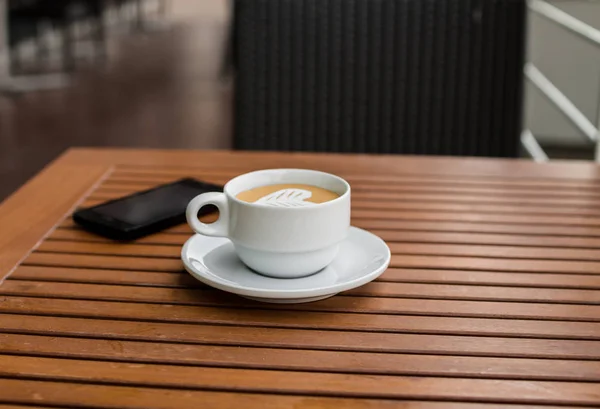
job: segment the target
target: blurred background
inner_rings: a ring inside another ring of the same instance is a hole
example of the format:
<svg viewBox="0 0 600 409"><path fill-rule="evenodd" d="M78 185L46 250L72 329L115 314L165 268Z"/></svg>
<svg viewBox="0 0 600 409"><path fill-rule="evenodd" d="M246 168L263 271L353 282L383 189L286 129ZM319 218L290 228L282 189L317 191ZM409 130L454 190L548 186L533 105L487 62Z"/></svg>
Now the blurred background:
<svg viewBox="0 0 600 409"><path fill-rule="evenodd" d="M68 147L75 146L129 146L134 147L218 149L264 147L264 143L248 146L234 141L234 106L238 108L239 122L245 125L261 115L261 103L248 95L266 89L265 104L270 104L268 90L286 81L285 62L294 61L293 49L288 56L278 39L287 26L276 28L282 32L269 33L269 19L287 15L284 6L261 14L242 10L241 30L232 30L232 17L236 2L227 0L79 0L75 1L25 0L0 0L0 201ZM525 66L525 75L514 80L515 94L519 101L510 120L533 137L551 159L593 159L600 103L600 2L583 0L556 0L545 2L535 1L525 8L523 47L515 45L512 59L519 74ZM508 53L507 38L518 42L522 20L503 10L503 2L524 6L525 0L424 0L424 20L430 11L439 19L459 17L458 3L467 4L470 31L464 31L474 41L487 30L486 13L490 14L489 34L504 27L508 37L489 40L493 50ZM372 0L383 5L378 9L382 19L368 23L365 50L373 40L383 52L372 56L385 66L386 7L395 7L391 1L410 3L410 0ZM242 102L236 105L236 92L228 63L233 55L242 55L252 45L255 58L240 61L239 77L242 87ZM275 67L275 85L269 82L269 75L256 82L251 67L260 67L262 57L270 62L265 70ZM314 54L314 63L336 49L335 36L331 37L331 50L320 47L309 22L307 31L322 54ZM310 4L302 16L314 11L328 34L327 14L319 14L319 1L301 0ZM429 58L426 34L418 35L420 54L416 58ZM449 42L432 45L432 50L440 50L442 63L450 56ZM346 3L328 0L326 13L332 14ZM442 3L457 3L457 9L436 13L436 6ZM400 147L392 152L445 154L444 150L419 152ZM274 1L240 0L241 5L261 4L263 8ZM282 57L260 51L271 44ZM240 49L233 53L230 40L237 36ZM469 75L483 70L471 61ZM521 148L517 156L530 157L526 149ZM273 92L275 104L285 97ZM488 155L487 151L473 151L473 155ZM311 56L311 48L303 48L305 55ZM311 144L298 149L316 150ZM437 132L443 133L446 126L439 125ZM486 44L479 44L484 57ZM393 74L382 71L383 75L393 79ZM340 146L340 151L358 151ZM250 35L253 44L243 43ZM285 116L270 105L273 113ZM265 129L275 135L279 129ZM289 72L299 68L291 63ZM316 115L315 133L320 122ZM332 130L323 119L324 129ZM253 136L241 135L246 142ZM326 67L336 68L335 61ZM449 22L445 29L453 31Z"/></svg>
<svg viewBox="0 0 600 409"><path fill-rule="evenodd" d="M113 1L105 17L104 34L96 34L98 15L85 9L74 11L72 34L72 49L65 57L69 60L65 68L62 26L53 27L48 23L35 37L28 32L26 24L40 20L39 16L9 12L3 17L12 25L23 24L21 41L11 40L10 76L0 76L0 200L20 186L50 161L70 146L121 146L179 148L226 148L230 146L231 87L228 81L219 79L228 24L228 4L226 0L176 0L154 1ZM43 1L55 12L57 1ZM8 1L18 10L22 2Z"/></svg>

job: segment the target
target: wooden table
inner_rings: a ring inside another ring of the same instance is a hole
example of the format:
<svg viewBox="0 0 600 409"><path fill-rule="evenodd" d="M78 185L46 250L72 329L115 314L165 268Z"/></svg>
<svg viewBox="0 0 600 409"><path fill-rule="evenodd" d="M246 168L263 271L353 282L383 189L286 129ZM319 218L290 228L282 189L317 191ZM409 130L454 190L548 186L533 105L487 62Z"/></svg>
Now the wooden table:
<svg viewBox="0 0 600 409"><path fill-rule="evenodd" d="M67 152L0 207L0 277L7 277L0 289L0 408L35 407L196 408L315 408L328 407L485 408L566 405L599 406L600 398L600 168L592 164L563 163L544 165L516 161L379 156L83 149ZM256 303L203 286L181 270L180 247L191 233L185 225L129 244L116 244L81 231L68 218L76 206L86 206L188 175L220 184L238 174L255 169L292 166L326 170L347 178L353 186L353 224L377 233L390 244L393 255L390 268L378 281L318 303L282 306Z"/></svg>

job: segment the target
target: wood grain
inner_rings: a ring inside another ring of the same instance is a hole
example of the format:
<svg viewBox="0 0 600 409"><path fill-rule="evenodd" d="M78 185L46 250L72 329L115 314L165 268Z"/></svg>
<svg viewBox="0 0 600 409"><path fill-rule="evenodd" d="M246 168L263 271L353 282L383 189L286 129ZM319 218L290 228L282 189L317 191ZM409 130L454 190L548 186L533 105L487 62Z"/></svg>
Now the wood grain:
<svg viewBox="0 0 600 409"><path fill-rule="evenodd" d="M503 259L491 259L472 257L419 256L405 255L393 255L389 266L396 267L442 268L475 270L504 271L519 272L540 272L586 274L600 274L600 263L596 262L561 261L551 260L525 260Z"/></svg>
<svg viewBox="0 0 600 409"><path fill-rule="evenodd" d="M128 270L167 271L183 271L183 265L180 259L145 258L121 256L103 256L89 255L48 253L36 252L31 254L24 263L26 265L37 265L96 268L102 268Z"/></svg>
<svg viewBox="0 0 600 409"><path fill-rule="evenodd" d="M185 273L138 271L127 271L104 269L93 269L62 267L30 266L22 265L15 270L10 279L19 280L42 281L79 283L114 284L148 286L162 286L179 288L202 287L205 286L190 275Z"/></svg>
<svg viewBox="0 0 600 409"><path fill-rule="evenodd" d="M287 407L300 408L328 408L338 406L351 409L361 408L440 409L478 408L489 409L499 409L506 406L495 404L486 405L482 403L420 401L412 399L408 401L400 400L341 398L300 395L277 396L262 394L257 394L188 390L184 391L160 388L97 385L43 381L17 381L1 379L0 387L8 391L6 399L27 404L32 403L57 402L61 405L73 406L82 401L92 402L96 407L147 409L193 408L200 402L207 407L238 408L242 406L249 409ZM541 406L515 406L511 409L556 409L559 407Z"/></svg>
<svg viewBox="0 0 600 409"><path fill-rule="evenodd" d="M234 408L274 408L279 406L299 408L323 408L339 405L352 409L357 408L418 408L431 407L431 402L402 402L387 400L370 400L301 396L279 396L275 399L272 395L235 392L221 392L142 387L138 386L117 386L45 381L0 379L0 387L5 393L4 400L29 405L45 404L75 407L85 401L93 407L139 409L155 409L195 408L200 402L207 407ZM441 403L439 407L455 409L462 406Z"/></svg>
<svg viewBox="0 0 600 409"><path fill-rule="evenodd" d="M87 254L106 255L118 255L162 258L179 258L181 253L181 245L173 246L149 245L129 243L128 244L114 243L92 243L78 242L56 241L48 241L41 244L37 250L43 253Z"/></svg>
<svg viewBox="0 0 600 409"><path fill-rule="evenodd" d="M0 402L0 409L29 409L33 408L42 409L48 409L56 408L55 406L51 407L47 406L33 405L28 405L24 406L22 405L2 404Z"/></svg>

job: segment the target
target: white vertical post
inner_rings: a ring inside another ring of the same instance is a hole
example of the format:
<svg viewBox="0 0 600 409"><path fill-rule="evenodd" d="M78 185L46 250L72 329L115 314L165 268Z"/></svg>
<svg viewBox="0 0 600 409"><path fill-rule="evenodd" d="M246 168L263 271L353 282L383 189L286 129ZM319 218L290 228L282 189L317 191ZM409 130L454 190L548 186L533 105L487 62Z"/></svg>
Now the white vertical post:
<svg viewBox="0 0 600 409"><path fill-rule="evenodd" d="M533 160L537 162L546 162L550 159L548 157L539 144L530 130L528 128L522 132L521 137L521 143L526 152L530 155Z"/></svg>

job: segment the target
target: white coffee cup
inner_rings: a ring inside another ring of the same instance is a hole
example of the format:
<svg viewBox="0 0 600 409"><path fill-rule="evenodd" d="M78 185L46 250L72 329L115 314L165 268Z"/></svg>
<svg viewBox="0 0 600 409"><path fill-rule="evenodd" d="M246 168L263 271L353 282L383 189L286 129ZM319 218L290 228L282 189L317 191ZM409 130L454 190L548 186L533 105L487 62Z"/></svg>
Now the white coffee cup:
<svg viewBox="0 0 600 409"><path fill-rule="evenodd" d="M203 235L229 238L234 245L237 255L250 268L265 275L281 278L295 278L313 274L330 264L337 254L339 245L347 236L350 225L351 186L343 179L334 175L318 171L298 169L270 169L248 173L234 178L225 185L223 193L212 192L199 195L189 203L186 214L188 223L195 232ZM266 204L245 202L236 198L239 193L262 186L276 184L306 184L326 189L341 195L337 198L327 202L298 207L279 207ZM199 221L197 215L200 209L207 205L215 205L219 211L219 219L209 225Z"/></svg>

